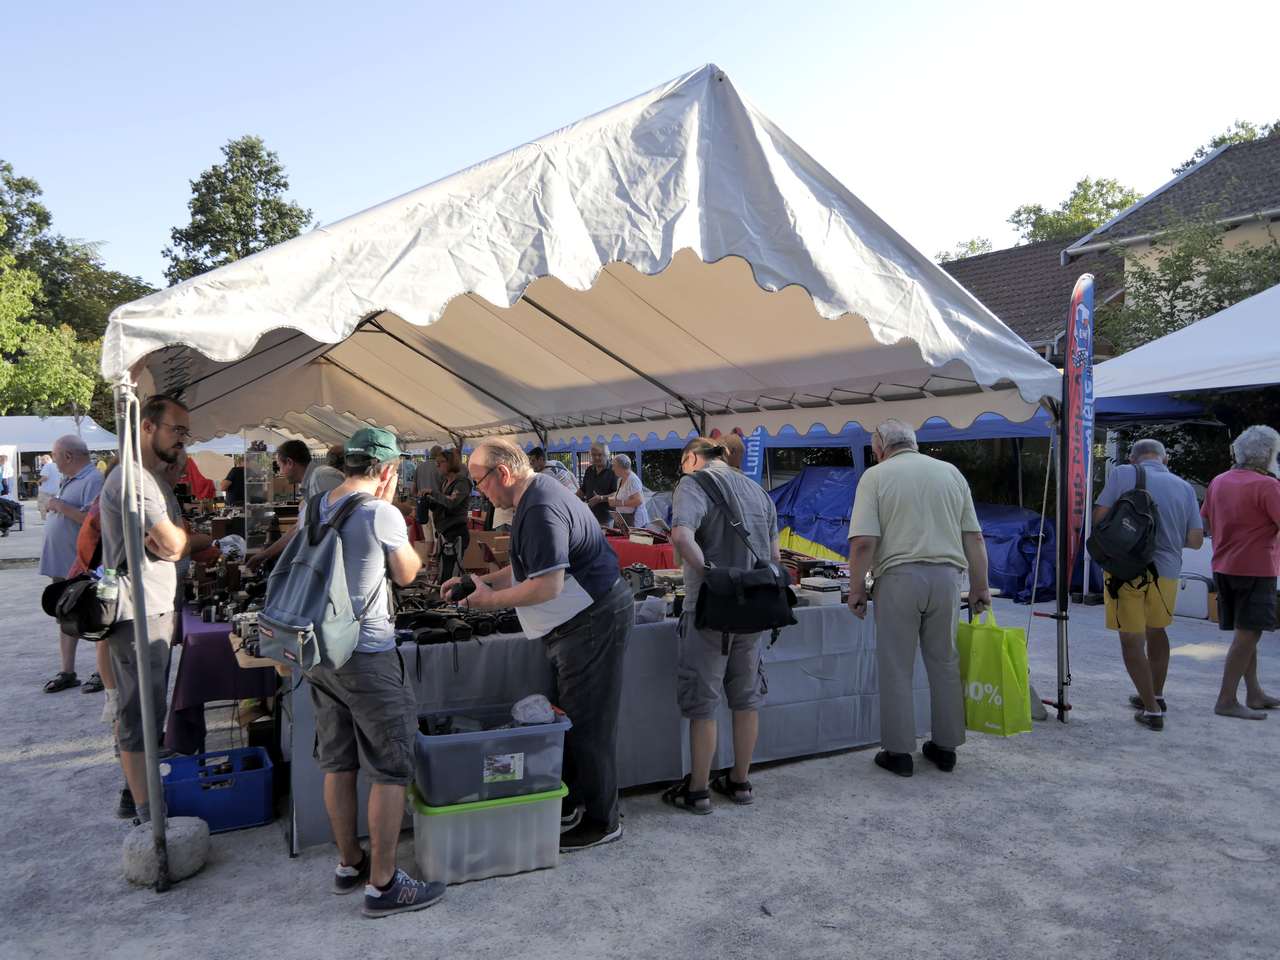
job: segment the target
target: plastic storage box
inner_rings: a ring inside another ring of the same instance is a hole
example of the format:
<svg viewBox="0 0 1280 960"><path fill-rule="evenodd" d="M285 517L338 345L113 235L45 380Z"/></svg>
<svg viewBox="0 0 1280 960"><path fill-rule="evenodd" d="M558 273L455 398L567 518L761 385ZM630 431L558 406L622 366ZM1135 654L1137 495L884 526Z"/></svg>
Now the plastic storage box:
<svg viewBox="0 0 1280 960"><path fill-rule="evenodd" d="M561 785L564 735L571 726L570 719L561 714L560 719L553 723L440 735L417 734L415 745L415 782L423 802L434 807L538 794L557 789ZM511 705L467 708L453 711L454 715L489 725L511 720ZM419 721L437 721L449 715L438 713L421 716Z"/></svg>
<svg viewBox="0 0 1280 960"><path fill-rule="evenodd" d="M415 858L423 879L450 884L558 866L559 853L561 802L568 791L562 783L556 789L523 797L513 797L440 807L425 805L416 787L411 787L409 795L413 813Z"/></svg>
<svg viewBox="0 0 1280 960"><path fill-rule="evenodd" d="M207 822L211 834L266 824L273 819L272 764L266 751L259 746L203 754L190 757L177 756L161 763L167 816L199 817Z"/></svg>

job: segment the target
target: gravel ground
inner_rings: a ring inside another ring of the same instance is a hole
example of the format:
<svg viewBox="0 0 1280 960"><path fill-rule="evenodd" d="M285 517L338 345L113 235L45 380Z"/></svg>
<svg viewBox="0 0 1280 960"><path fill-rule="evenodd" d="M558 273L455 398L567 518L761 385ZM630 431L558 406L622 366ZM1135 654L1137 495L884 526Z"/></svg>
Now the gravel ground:
<svg viewBox="0 0 1280 960"><path fill-rule="evenodd" d="M31 508L27 530L0 541L0 605L9 627L0 634L0 768L8 817L1 831L9 880L0 892L0 957L325 957L364 956L560 958L733 956L1018 958L1045 957L1183 958L1271 956L1280 933L1274 902L1280 833L1275 814L1280 716L1254 723L1215 718L1211 711L1226 645L1213 624L1179 618L1171 631L1175 647L1168 692L1172 713L1162 734L1134 724L1116 640L1103 629L1101 607L1073 610L1074 709L1070 724L1039 723L1031 735L1006 740L974 736L952 775L918 763L916 777L905 781L876 769L865 749L771 765L753 774L759 800L752 808L718 805L713 817L694 817L663 807L655 789L632 792L624 799L626 837L620 844L563 858L557 870L457 886L432 910L376 922L360 918L358 898L338 899L326 891L334 855L321 847L290 860L278 825L217 836L206 869L164 895L128 886L119 870L124 825L112 815L120 780L97 695L41 693L40 685L56 668L55 632L38 605L44 581L24 559L38 556L42 526ZM1031 641L1031 667L1043 694L1050 692L1055 662L1051 623L1038 620ZM1260 654L1262 676L1280 690L1280 654L1269 636ZM1027 608L997 603L1004 625L1025 625ZM402 865L413 861L408 833L400 847ZM92 670L88 645L81 652L81 676Z"/></svg>

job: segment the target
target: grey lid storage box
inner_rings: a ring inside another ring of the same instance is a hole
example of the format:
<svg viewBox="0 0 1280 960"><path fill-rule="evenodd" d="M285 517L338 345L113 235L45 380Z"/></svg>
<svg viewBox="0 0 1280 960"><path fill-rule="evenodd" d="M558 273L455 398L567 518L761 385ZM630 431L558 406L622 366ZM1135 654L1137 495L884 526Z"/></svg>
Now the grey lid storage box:
<svg viewBox="0 0 1280 960"><path fill-rule="evenodd" d="M561 802L568 791L562 783L556 789L532 795L441 807L425 805L416 787L410 786L409 801L413 813L415 857L422 879L450 884L558 866L559 854Z"/></svg>
<svg viewBox="0 0 1280 960"><path fill-rule="evenodd" d="M542 793L559 788L562 778L564 735L572 726L570 718L558 712L559 719L552 723L431 736L418 732L415 739L415 783L422 801L433 808ZM420 720L451 715L462 716L488 724L511 719L511 708L511 704L483 706L422 715Z"/></svg>

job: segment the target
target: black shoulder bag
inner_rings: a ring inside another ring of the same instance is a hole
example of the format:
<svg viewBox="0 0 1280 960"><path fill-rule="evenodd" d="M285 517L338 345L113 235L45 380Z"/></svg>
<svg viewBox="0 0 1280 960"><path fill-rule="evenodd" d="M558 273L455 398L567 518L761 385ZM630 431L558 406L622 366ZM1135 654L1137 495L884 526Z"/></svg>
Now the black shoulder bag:
<svg viewBox="0 0 1280 960"><path fill-rule="evenodd" d="M771 631L770 645L776 641L781 629L796 623L792 610L797 601L786 569L762 558L752 545L745 529L741 511L731 506L717 482L701 470L689 475L699 486L713 505L723 511L726 522L747 547L756 562L752 568L712 567L706 569L695 607L695 627L722 632L722 653L727 655L730 635Z"/></svg>

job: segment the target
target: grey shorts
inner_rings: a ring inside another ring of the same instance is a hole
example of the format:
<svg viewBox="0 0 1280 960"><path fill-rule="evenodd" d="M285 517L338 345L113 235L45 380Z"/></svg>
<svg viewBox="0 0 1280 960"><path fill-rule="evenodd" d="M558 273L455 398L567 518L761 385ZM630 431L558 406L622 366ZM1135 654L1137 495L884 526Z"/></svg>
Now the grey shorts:
<svg viewBox="0 0 1280 960"><path fill-rule="evenodd" d="M336 670L319 665L307 673L315 713L316 733L315 756L321 769L328 774L362 770L371 783L407 785L412 778L413 735L416 725L416 698L408 680L400 652L394 649L375 653L354 653L348 662Z"/></svg>
<svg viewBox="0 0 1280 960"><path fill-rule="evenodd" d="M680 618L677 628L678 655L677 660L677 688L678 702L682 715L689 719L709 719L713 717L723 689L729 708L734 711L756 711L764 704L768 687L762 663L762 634L730 635L729 654L723 654L723 636L719 631L699 630L694 626L693 613L689 611Z"/></svg>
<svg viewBox="0 0 1280 960"><path fill-rule="evenodd" d="M120 750L139 753L145 750L139 677L135 643L135 621L129 620L115 624L104 640L108 645L118 693L117 720L117 733ZM166 709L167 674L176 620L173 611L146 618L147 641L150 654L151 690L155 726L158 737L163 729Z"/></svg>

